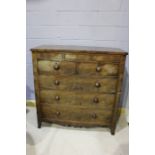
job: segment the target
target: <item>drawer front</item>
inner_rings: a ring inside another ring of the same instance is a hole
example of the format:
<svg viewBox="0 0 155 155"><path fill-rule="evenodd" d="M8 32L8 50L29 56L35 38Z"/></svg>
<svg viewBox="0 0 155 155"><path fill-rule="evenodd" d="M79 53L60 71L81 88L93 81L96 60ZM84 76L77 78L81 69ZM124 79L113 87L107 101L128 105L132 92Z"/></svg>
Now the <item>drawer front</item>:
<svg viewBox="0 0 155 155"><path fill-rule="evenodd" d="M120 61L120 57L119 55L115 55L101 54L94 54L96 55L92 54L78 54L69 53L65 54L65 59L68 60L74 60L81 61L81 60L88 61L95 61L110 62L118 62Z"/></svg>
<svg viewBox="0 0 155 155"><path fill-rule="evenodd" d="M114 63L109 64L105 64L89 63L79 63L78 68L78 73L81 75L89 75L104 76L118 76L118 72L119 68L118 64L112 64Z"/></svg>
<svg viewBox="0 0 155 155"><path fill-rule="evenodd" d="M83 60L86 61L90 61L91 59L91 55L77 54L76 54L69 53L65 54L65 59L68 60L74 60L72 61L76 60L79 61Z"/></svg>
<svg viewBox="0 0 155 155"><path fill-rule="evenodd" d="M42 60L38 60L38 71L40 74L43 73L41 74L45 73L60 74L74 74L75 72L75 64L74 62L60 61L56 61Z"/></svg>
<svg viewBox="0 0 155 155"><path fill-rule="evenodd" d="M63 58L63 54L62 53L58 53L54 52L47 53L41 52L43 53L37 53L36 55L37 59L48 60L62 60Z"/></svg>
<svg viewBox="0 0 155 155"><path fill-rule="evenodd" d="M105 111L97 110L95 111L91 109L86 108L84 109L72 108L64 107L60 109L60 107L49 105L45 105L41 107L42 113L42 118L47 119L49 119L54 121L58 120L57 121L61 120L62 121L68 121L68 124L71 120L72 121L80 122L80 124L88 122L88 123L92 123L97 125L102 124L109 124L111 120L112 112L113 111Z"/></svg>
<svg viewBox="0 0 155 155"><path fill-rule="evenodd" d="M39 78L39 84L41 89L48 89L72 91L80 91L97 92L114 93L116 92L117 78L100 78L100 79L84 77L84 78L76 76L64 77L66 76L52 76L40 75Z"/></svg>
<svg viewBox="0 0 155 155"><path fill-rule="evenodd" d="M75 92L59 91L43 90L41 91L40 92L40 101L42 104L46 104L57 105L61 108L61 106L71 106L92 108L97 109L108 110L112 110L114 103L115 98L115 94L105 94L91 93L93 94L85 93L79 93Z"/></svg>

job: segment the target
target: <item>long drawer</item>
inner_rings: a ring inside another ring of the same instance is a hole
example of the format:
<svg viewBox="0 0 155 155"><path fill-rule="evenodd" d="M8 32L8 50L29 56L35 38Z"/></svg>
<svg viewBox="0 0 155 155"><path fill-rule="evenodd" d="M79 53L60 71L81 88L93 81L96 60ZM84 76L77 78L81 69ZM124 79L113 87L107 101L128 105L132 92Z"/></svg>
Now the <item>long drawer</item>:
<svg viewBox="0 0 155 155"><path fill-rule="evenodd" d="M117 78L97 78L74 76L54 76L40 75L39 78L39 84L41 89L51 89L58 90L75 91L79 91L86 92L84 91L91 92L97 92L110 93L114 93L116 92Z"/></svg>
<svg viewBox="0 0 155 155"><path fill-rule="evenodd" d="M57 91L45 90L41 90L40 93L40 100L41 104L59 105L57 106L60 108L63 106L71 106L86 107L90 108L106 110L110 110L112 109L114 104L115 96L114 94L108 94L88 93L82 93L62 91L55 90Z"/></svg>
<svg viewBox="0 0 155 155"><path fill-rule="evenodd" d="M98 125L103 124L105 125L110 123L112 115L112 111L94 110L87 108L69 108L66 106L63 108L59 108L59 106L47 105L42 106L41 110L42 112L42 118L45 119L49 119L55 121L60 121L58 120L72 122L72 121L79 122L82 126L82 123L92 123Z"/></svg>

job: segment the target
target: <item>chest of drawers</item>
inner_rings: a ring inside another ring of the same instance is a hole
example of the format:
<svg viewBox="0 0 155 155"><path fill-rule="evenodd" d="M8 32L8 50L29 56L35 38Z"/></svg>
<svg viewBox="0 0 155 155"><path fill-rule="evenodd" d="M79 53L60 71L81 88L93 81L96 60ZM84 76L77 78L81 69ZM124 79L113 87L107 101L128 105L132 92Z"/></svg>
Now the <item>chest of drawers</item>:
<svg viewBox="0 0 155 155"><path fill-rule="evenodd" d="M65 46L41 46L32 49L34 79L35 87L36 104L37 108L38 127L41 127L41 122L47 122L56 123L64 125L81 126L87 127L100 126L108 127L111 129L111 133L114 134L116 125L118 119L120 114L119 110L121 106L120 99L122 92L122 86L123 76L124 72L125 60L127 53L121 50L117 49L103 48L87 47Z"/></svg>

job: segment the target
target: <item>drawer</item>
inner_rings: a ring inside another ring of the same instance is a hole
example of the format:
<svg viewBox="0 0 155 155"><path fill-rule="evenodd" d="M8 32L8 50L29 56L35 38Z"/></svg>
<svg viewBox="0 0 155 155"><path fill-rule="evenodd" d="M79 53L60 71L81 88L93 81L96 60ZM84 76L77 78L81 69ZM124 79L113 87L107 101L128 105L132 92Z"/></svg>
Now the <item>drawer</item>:
<svg viewBox="0 0 155 155"><path fill-rule="evenodd" d="M58 120L64 121L68 121L68 123L73 121L78 122L82 125L82 123L92 123L97 125L102 124L104 124L105 125L110 123L112 114L112 111L105 111L97 110L95 111L91 109L86 108L80 109L76 108L72 108L64 107L60 109L60 107L56 106L49 105L45 105L41 107L42 114L42 118L47 119L49 119L55 121L60 121Z"/></svg>
<svg viewBox="0 0 155 155"><path fill-rule="evenodd" d="M38 71L40 74L43 73L41 74L45 73L60 74L74 74L75 72L75 64L74 62L60 61L56 61L42 60L38 60Z"/></svg>
<svg viewBox="0 0 155 155"><path fill-rule="evenodd" d="M101 54L90 54L92 53L88 54L78 54L69 53L65 54L65 59L68 60L73 60L82 61L80 60L89 61L95 61L110 62L118 62L120 61L120 57L119 55L115 55Z"/></svg>
<svg viewBox="0 0 155 155"><path fill-rule="evenodd" d="M86 54L88 55L84 54L76 54L68 53L66 54L65 55L65 59L68 60L75 60L82 61L80 60L90 61L91 59L91 55Z"/></svg>
<svg viewBox="0 0 155 155"><path fill-rule="evenodd" d="M78 73L81 75L89 75L104 76L118 76L118 72L119 68L118 64L109 63L108 65L108 63L104 64L90 63L79 63L78 68Z"/></svg>
<svg viewBox="0 0 155 155"><path fill-rule="evenodd" d="M74 92L60 91L42 90L40 92L40 101L43 105L44 104L59 105L60 107L66 105L64 106L69 106L84 107L98 109L108 110L112 110L114 104L115 98L115 94L108 94L88 93L80 93Z"/></svg>
<svg viewBox="0 0 155 155"><path fill-rule="evenodd" d="M121 55L113 55L103 54L101 55L97 54L92 56L92 60L106 62L119 62L121 57L119 56Z"/></svg>
<svg viewBox="0 0 155 155"><path fill-rule="evenodd" d="M84 91L91 92L97 92L110 93L114 93L116 92L117 78L93 78L87 77L71 76L52 76L40 75L39 78L39 84L41 89L51 89L58 90L75 91L79 91L86 92Z"/></svg>
<svg viewBox="0 0 155 155"><path fill-rule="evenodd" d="M37 53L36 55L37 59L48 60L59 60L59 61L63 59L63 54L62 53L52 52L48 53L44 52L40 53Z"/></svg>

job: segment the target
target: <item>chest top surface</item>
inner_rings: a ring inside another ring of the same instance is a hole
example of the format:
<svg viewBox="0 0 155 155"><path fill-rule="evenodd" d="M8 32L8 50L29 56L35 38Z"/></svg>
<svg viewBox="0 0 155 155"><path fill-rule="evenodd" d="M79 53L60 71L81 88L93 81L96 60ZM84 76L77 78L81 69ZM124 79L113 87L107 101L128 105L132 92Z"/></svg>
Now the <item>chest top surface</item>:
<svg viewBox="0 0 155 155"><path fill-rule="evenodd" d="M31 49L32 52L55 52L53 51L58 52L56 51L63 52L78 53L87 53L92 54L90 53L95 54L93 53L97 54L100 53L105 54L124 55L128 55L128 53L121 49L117 48L102 47L80 46L74 46L58 45L42 45Z"/></svg>

